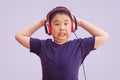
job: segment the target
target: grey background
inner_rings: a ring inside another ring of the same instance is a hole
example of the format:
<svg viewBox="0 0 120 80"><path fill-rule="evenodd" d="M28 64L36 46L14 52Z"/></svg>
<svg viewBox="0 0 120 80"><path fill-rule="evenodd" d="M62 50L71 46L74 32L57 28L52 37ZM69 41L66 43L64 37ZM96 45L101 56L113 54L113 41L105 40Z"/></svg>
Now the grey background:
<svg viewBox="0 0 120 80"><path fill-rule="evenodd" d="M120 24L120 1L118 0L0 0L0 80L41 80L42 75L41 71L41 66L40 62L39 57L34 54L30 53L28 49L25 48L18 43L16 42L14 37L15 33L27 26L45 17L48 12L53 8L60 5L67 7L75 16L88 21L96 25L106 31L110 34L110 38L109 41L95 51L91 52L91 54L87 56L86 60L85 61L85 66L87 78L87 80L120 80L120 52L119 43L120 39L119 34L120 34L119 30ZM33 36L33 37L37 37L43 39L50 38L52 37L45 34L44 28L40 28ZM79 28L76 32L79 38L80 37L86 37L90 35L86 32L86 31L81 28ZM84 80L82 67L80 67L79 76L79 80ZM74 39L76 37L72 34L70 38L70 39Z"/></svg>

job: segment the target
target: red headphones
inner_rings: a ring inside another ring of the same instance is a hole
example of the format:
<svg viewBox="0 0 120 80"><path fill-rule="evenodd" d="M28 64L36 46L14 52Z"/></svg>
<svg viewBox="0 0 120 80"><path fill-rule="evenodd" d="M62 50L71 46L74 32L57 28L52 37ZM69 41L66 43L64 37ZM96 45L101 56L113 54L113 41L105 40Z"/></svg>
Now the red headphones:
<svg viewBox="0 0 120 80"><path fill-rule="evenodd" d="M45 25L45 32L49 35L51 35L52 31L50 24L49 25L48 21L51 15L52 14L56 12L65 12L69 14L72 19L72 21L71 32L75 32L77 29L77 24L75 16L72 16L70 11L65 7L60 6L58 7L57 7L52 10L48 13L46 17L47 19L45 22L44 27Z"/></svg>

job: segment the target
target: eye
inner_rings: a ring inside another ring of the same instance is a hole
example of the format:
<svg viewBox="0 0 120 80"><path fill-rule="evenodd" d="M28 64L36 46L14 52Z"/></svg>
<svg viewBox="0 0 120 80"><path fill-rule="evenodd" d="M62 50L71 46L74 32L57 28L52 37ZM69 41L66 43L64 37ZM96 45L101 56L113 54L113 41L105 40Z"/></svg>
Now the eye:
<svg viewBox="0 0 120 80"><path fill-rule="evenodd" d="M54 25L58 26L60 24L56 23Z"/></svg>
<svg viewBox="0 0 120 80"><path fill-rule="evenodd" d="M64 25L68 25L68 23L64 23Z"/></svg>

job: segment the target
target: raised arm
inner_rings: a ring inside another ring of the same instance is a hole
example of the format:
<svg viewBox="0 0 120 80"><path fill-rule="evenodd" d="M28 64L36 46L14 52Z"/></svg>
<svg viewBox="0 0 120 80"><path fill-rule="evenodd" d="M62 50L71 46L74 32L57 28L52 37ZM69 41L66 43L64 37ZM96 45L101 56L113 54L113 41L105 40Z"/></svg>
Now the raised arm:
<svg viewBox="0 0 120 80"><path fill-rule="evenodd" d="M87 31L93 36L95 36L95 43L94 48L97 48L106 42L109 38L109 34L101 29L90 23L86 21L79 19L77 19L77 23L79 27L80 26Z"/></svg>
<svg viewBox="0 0 120 80"><path fill-rule="evenodd" d="M20 31L15 34L15 39L22 45L27 48L30 48L30 39L31 35L41 27L44 25L45 19L43 19L27 27Z"/></svg>

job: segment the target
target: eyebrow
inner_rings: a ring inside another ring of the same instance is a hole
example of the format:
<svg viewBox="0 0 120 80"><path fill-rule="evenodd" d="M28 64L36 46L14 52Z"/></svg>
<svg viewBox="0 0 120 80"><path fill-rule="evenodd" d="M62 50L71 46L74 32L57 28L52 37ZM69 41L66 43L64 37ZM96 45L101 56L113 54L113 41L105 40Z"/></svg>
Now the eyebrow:
<svg viewBox="0 0 120 80"><path fill-rule="evenodd" d="M61 22L59 20L55 20L54 22ZM67 21L70 21L66 19L67 20L63 20L66 22Z"/></svg>
<svg viewBox="0 0 120 80"><path fill-rule="evenodd" d="M64 20L67 21L71 21L69 20Z"/></svg>
<svg viewBox="0 0 120 80"><path fill-rule="evenodd" d="M59 20L54 20L56 21L52 21L55 22L59 22Z"/></svg>

